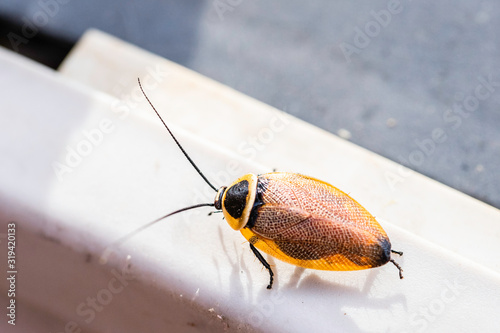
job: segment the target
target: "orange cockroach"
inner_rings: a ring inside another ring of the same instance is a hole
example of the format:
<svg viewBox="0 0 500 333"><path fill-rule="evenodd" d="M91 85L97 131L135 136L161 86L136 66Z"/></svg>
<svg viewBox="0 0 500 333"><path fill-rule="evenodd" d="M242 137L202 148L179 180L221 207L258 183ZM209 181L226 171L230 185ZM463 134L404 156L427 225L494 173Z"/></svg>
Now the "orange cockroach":
<svg viewBox="0 0 500 333"><path fill-rule="evenodd" d="M222 212L230 227L241 232L249 242L251 250L269 272L270 278L268 289L272 288L274 274L270 266L261 254L259 250L287 263L302 267L321 270L343 271L367 269L384 265L390 261L398 268L402 280L402 269L391 257L391 252L402 256L402 252L392 250L390 241L385 231L367 210L347 194L327 183L317 179L299 174L284 172L275 172L258 175L246 174L228 186L224 186L218 189L210 183L182 147L146 95L139 80L141 91L180 149L197 172L216 193L214 203L204 203L180 209L147 224L119 240L120 243L137 232L165 218L183 211L205 206L211 206Z"/></svg>

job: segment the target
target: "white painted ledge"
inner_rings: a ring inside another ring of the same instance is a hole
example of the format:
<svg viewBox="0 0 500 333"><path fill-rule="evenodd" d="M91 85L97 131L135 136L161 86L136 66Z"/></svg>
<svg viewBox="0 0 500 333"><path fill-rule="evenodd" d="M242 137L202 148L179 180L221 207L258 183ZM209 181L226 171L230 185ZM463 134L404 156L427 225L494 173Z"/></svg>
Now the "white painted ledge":
<svg viewBox="0 0 500 333"><path fill-rule="evenodd" d="M16 221L19 228L19 293L16 298L40 316L29 319L19 315L18 322L25 332L47 327L56 332L64 331L64 326L72 322L86 332L213 332L228 331L300 332L461 331L494 332L498 327L500 277L498 258L489 252L499 253L495 237L500 237L498 211L419 175L408 177L395 192L389 190L383 176L385 171L398 169L390 162L182 68L94 31L86 36L58 74L0 48L0 88L4 93L0 115L0 153L5 162L0 165L0 219L4 233L6 221ZM151 84L147 91L194 159L213 178L233 177L232 170L237 165L240 173L269 171L273 168L303 172L326 180L349 192L379 217L395 248L406 252L398 261L404 268L405 279L400 281L393 265L360 272L326 272L300 269L268 258L277 273L274 290L267 291L268 274L253 256L242 236L230 229L218 214L207 217L208 209L178 215L137 235L119 249L105 266L97 261L104 248L123 234L167 212L197 202L214 199L201 179L197 176L144 103L130 109L108 94L113 91L113 73L122 73L115 77L115 92L134 101L140 98L122 88L122 81L134 88L136 76L146 77L145 67L165 66L170 74L156 89ZM270 125L269 121L278 114L286 119L286 128L273 134L273 138L251 161L236 154L238 146ZM69 150L84 147L87 133L94 133L94 144L87 155L59 180L52 168L53 161L65 162ZM100 69L107 89L100 89L82 78L96 76ZM473 258L461 248L484 249L484 241L491 247ZM104 45L121 56L93 55L90 50L103 50ZM461 223L444 234L448 220L439 224L445 215ZM126 63L134 53L138 61L129 63L130 71L121 72L117 62ZM483 218L472 228L461 214ZM429 223L436 223L435 230L450 237L439 242ZM90 311L89 298L97 298L100 311ZM83 85L68 79L76 77L80 65ZM423 226L419 231L406 221L421 221ZM1 284L0 295L6 295L5 284ZM96 134L99 127L110 133Z"/></svg>

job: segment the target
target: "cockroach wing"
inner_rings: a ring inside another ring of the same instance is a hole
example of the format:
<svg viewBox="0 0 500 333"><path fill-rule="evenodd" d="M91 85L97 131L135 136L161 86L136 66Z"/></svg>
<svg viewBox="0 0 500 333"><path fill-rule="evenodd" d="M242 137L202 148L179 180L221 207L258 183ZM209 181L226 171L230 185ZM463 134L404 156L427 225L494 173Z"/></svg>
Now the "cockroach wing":
<svg viewBox="0 0 500 333"><path fill-rule="evenodd" d="M259 206L255 207L253 226L242 230L243 235L259 249L279 259L302 267L327 270L359 270L383 265L389 261L391 245L385 232L371 214L352 198L329 184L316 179L293 173L271 173L259 176L258 193Z"/></svg>

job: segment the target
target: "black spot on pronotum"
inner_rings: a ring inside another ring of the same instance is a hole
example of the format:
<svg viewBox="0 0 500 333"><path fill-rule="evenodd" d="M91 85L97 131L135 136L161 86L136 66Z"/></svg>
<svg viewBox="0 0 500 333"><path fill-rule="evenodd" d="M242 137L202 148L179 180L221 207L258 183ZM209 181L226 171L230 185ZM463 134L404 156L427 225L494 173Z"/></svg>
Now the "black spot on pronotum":
<svg viewBox="0 0 500 333"><path fill-rule="evenodd" d="M240 218L246 205L246 202L249 191L249 183L247 180L243 180L232 186L228 188L225 196L224 203L224 207L229 214L235 219Z"/></svg>

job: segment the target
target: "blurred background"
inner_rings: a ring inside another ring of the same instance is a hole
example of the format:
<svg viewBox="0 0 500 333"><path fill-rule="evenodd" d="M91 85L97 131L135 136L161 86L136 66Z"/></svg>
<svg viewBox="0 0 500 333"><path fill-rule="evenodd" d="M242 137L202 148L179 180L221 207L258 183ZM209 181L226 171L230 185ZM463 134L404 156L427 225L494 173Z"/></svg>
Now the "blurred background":
<svg viewBox="0 0 500 333"><path fill-rule="evenodd" d="M97 28L169 59L368 149L492 205L500 209L500 34L500 1L460 1L362 0L356 2L319 0L311 1L214 0L208 1L98 0L1 0L0 5L0 44L53 68L57 67L87 28Z"/></svg>

